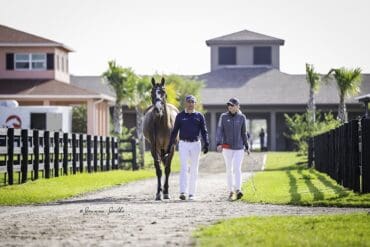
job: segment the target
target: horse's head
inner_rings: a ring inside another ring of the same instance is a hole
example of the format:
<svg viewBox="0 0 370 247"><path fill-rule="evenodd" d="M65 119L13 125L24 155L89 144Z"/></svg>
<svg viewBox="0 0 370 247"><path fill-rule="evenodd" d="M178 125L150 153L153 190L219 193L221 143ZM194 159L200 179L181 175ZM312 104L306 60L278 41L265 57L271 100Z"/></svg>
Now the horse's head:
<svg viewBox="0 0 370 247"><path fill-rule="evenodd" d="M164 85L165 83L165 79L163 78L161 79L161 83L156 83L154 78L152 78L152 88L151 95L152 103L154 107L154 111L157 115L162 116L164 112L166 100L166 94Z"/></svg>

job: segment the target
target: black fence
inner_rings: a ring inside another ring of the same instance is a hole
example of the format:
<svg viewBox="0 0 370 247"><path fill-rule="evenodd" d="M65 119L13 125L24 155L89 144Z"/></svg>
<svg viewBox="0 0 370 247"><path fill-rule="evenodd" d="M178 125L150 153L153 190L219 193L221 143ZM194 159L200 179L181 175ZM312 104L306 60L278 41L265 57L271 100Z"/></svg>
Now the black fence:
<svg viewBox="0 0 370 247"><path fill-rule="evenodd" d="M368 193L370 192L370 119L362 119L362 121L354 120L330 131L314 137L309 140L309 150L308 155L309 165L315 167L318 171L326 173L340 184L357 192Z"/></svg>
<svg viewBox="0 0 370 247"><path fill-rule="evenodd" d="M85 135L85 134L53 132L49 131L18 129L9 128L9 129L0 128L0 177L3 173L3 184L8 185L14 184L14 176L18 174L18 183L23 183L30 179L34 180L39 178L39 173L43 178L57 177L63 175L73 174L85 172L89 173L94 172L120 169L122 164L119 158L119 142L116 137ZM133 165L133 169L136 164L136 155L131 155L135 158L130 160ZM132 148L131 151L137 148Z"/></svg>
<svg viewBox="0 0 370 247"><path fill-rule="evenodd" d="M123 165L129 163L133 170L138 170L139 168L137 161L137 155L136 151L137 145L136 139L131 139L123 140L119 140L118 147L119 159L119 163Z"/></svg>

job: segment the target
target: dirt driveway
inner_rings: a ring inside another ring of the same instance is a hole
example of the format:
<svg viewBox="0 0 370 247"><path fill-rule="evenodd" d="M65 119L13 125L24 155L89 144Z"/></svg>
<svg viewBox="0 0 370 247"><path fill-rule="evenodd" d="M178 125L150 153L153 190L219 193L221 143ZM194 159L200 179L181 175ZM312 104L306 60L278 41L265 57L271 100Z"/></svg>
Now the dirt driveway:
<svg viewBox="0 0 370 247"><path fill-rule="evenodd" d="M300 207L250 204L239 202L226 202L227 192L223 161L220 154L211 152L202 158L198 186L198 196L196 201L179 201L178 196L178 174L172 175L170 182L170 192L173 199L166 201L154 201L156 186L156 179L150 179L139 181L70 199L44 205L13 207L0 207L0 246L131 246L187 246L194 245L194 241L191 237L191 232L198 226L211 223L220 219L251 215L299 215L354 212L364 210L360 209L309 207ZM243 168L243 179L247 180L252 174L249 170L260 170L265 154L255 153L250 156L246 156Z"/></svg>

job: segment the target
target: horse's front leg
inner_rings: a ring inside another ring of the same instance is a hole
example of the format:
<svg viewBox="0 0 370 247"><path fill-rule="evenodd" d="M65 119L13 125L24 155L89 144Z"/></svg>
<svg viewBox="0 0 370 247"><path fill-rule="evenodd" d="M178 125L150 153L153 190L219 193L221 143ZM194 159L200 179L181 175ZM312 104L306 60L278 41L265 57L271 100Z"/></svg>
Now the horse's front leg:
<svg viewBox="0 0 370 247"><path fill-rule="evenodd" d="M156 158L158 157L154 158L154 163L156 171L157 179L157 189L156 198L154 199L158 200L161 200L161 194L162 188L161 183L162 171L160 166L160 162L158 158Z"/></svg>
<svg viewBox="0 0 370 247"><path fill-rule="evenodd" d="M167 159L166 158L164 162L165 170L165 178L164 189L163 193L164 199L170 199L169 192L169 185L168 185L170 173L171 171L171 163L173 156L174 153L173 150L172 151Z"/></svg>

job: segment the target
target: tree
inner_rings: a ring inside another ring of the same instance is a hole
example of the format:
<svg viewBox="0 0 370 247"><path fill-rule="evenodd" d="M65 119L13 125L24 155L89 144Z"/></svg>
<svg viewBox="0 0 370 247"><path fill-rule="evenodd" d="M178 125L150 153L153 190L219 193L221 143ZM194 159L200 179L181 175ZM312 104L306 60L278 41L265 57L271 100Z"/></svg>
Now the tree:
<svg viewBox="0 0 370 247"><path fill-rule="evenodd" d="M168 87L172 87L175 89L176 95L176 100L178 105L176 105L179 109L181 112L184 108L184 102L186 95L194 95L197 99L197 110L202 112L203 111L203 107L201 102L200 93L201 90L204 86L203 82L198 80L193 79L189 77L187 77L171 74L172 75L165 76L167 83L166 89Z"/></svg>
<svg viewBox="0 0 370 247"><path fill-rule="evenodd" d="M343 67L338 69L331 69L325 77L330 78L331 75L335 78L338 90L339 90L339 96L340 100L338 108L338 118L342 123L347 121L347 115L345 103L345 97L353 96L357 95L360 91L360 86L362 82L361 70L360 68L352 69L347 69Z"/></svg>
<svg viewBox="0 0 370 247"><path fill-rule="evenodd" d="M122 104L126 94L124 87L124 85L127 79L126 76L125 69L118 65L117 65L115 61L110 61L109 60L108 65L109 66L107 71L103 73L103 75L108 81L110 86L112 87L115 92L116 96L116 101L114 106L113 119L114 129L114 133L118 136L121 134L122 130L123 121L122 110Z"/></svg>
<svg viewBox="0 0 370 247"><path fill-rule="evenodd" d="M319 74L315 72L314 68L315 67L311 64L306 63L306 79L308 83L310 88L309 93L308 110L310 117L311 122L314 123L316 119L316 114L315 97L315 93L318 91L321 79Z"/></svg>
<svg viewBox="0 0 370 247"><path fill-rule="evenodd" d="M86 105L80 105L76 106L73 106L72 109L72 132L79 133L87 133L87 109Z"/></svg>
<svg viewBox="0 0 370 247"><path fill-rule="evenodd" d="M284 133L284 135L293 141L299 153L303 154L307 154L308 144L307 142L310 137L326 132L339 126L340 122L333 117L332 113L325 113L325 114L318 112L316 121L314 123L310 122L310 114L308 111L302 114L295 114L292 116L287 115L289 114L284 114L286 123L290 133Z"/></svg>

